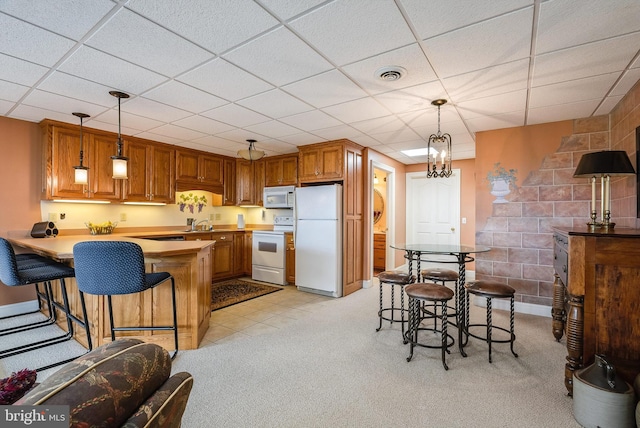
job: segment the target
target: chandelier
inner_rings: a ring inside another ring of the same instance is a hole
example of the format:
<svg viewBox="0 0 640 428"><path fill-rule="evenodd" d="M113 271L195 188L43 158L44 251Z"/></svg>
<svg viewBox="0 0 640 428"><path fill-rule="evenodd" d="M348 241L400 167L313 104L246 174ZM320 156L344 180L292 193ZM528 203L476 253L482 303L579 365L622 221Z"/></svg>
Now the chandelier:
<svg viewBox="0 0 640 428"><path fill-rule="evenodd" d="M248 149L239 150L237 153L239 157L251 161L258 160L264 157L265 153L264 151L255 149L254 145L257 140L251 139L246 140L249 144Z"/></svg>
<svg viewBox="0 0 640 428"><path fill-rule="evenodd" d="M440 107L448 101L444 99L435 99L431 104L438 107L438 129L437 134L432 134L429 138L428 142L427 163L427 172L426 174L428 178L447 178L452 175L451 160L451 136L447 133L441 135L440 126ZM438 165L440 162L440 168Z"/></svg>
<svg viewBox="0 0 640 428"><path fill-rule="evenodd" d="M117 98L118 98L118 130L117 151L116 155L111 157L113 164L113 179L127 179L127 164L128 158L123 156L122 153L123 144L121 136L121 98L129 98L129 95L123 92L117 91L110 91L109 94Z"/></svg>

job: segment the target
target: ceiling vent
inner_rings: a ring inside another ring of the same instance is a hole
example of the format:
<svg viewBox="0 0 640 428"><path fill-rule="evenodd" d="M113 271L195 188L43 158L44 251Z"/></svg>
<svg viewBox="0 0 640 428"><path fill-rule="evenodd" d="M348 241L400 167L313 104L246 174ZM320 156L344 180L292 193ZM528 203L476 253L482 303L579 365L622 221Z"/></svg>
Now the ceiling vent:
<svg viewBox="0 0 640 428"><path fill-rule="evenodd" d="M407 71L403 67L397 66L388 66L377 69L375 73L375 76L384 81L395 81L399 80L406 75Z"/></svg>

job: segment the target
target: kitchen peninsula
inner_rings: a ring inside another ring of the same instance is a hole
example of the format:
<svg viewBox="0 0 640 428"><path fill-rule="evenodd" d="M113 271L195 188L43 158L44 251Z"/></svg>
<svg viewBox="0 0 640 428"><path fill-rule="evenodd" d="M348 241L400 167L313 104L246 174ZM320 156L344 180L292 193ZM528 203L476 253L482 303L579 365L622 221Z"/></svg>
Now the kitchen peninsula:
<svg viewBox="0 0 640 428"><path fill-rule="evenodd" d="M135 242L140 245L144 254L147 273L165 271L171 273L175 280L178 312L179 343L180 349L196 349L209 327L211 298L211 252L214 241L159 241L136 238L122 234L111 235L81 235L59 236L53 239L41 238L11 238L10 241L14 246L73 265L73 246L78 242L92 240L111 240ZM113 301L115 323L120 326L133 325L164 325L171 324L172 313L170 309L172 305L170 287L160 286L136 295L114 296ZM105 297L85 294L93 345L99 346L110 341L110 329ZM173 335L165 332L147 331L143 332L131 332L129 336L158 344L169 350L173 349ZM71 310L75 316L82 318L76 282L72 279L67 281ZM86 335L82 329L76 329L74 338L87 347ZM54 294L57 301L60 296L58 286L54 284ZM61 326L64 319L58 321Z"/></svg>

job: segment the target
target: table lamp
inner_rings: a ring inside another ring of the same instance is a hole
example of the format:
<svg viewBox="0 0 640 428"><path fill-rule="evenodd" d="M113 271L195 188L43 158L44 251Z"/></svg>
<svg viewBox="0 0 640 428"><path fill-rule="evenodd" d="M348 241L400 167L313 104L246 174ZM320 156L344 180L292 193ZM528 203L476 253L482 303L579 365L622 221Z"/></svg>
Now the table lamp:
<svg viewBox="0 0 640 428"><path fill-rule="evenodd" d="M584 154L580 160L573 177L587 177L591 179L592 191L590 215L590 222L587 224L592 231L597 227L607 229L613 229L615 224L610 221L611 198L610 185L610 176L634 175L635 171L626 152L624 151L602 151ZM597 222L596 199L596 179L598 175L601 179L601 222Z"/></svg>

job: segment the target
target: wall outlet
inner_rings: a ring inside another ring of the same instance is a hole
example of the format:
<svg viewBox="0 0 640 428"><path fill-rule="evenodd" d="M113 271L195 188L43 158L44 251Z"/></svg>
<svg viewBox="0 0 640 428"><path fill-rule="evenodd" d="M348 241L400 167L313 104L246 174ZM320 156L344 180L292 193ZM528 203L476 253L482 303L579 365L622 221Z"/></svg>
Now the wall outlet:
<svg viewBox="0 0 640 428"><path fill-rule="evenodd" d="M60 220L65 220L66 216L66 213L60 213Z"/></svg>
<svg viewBox="0 0 640 428"><path fill-rule="evenodd" d="M210 222L214 221L215 217L215 214L214 213L210 213L209 216L209 220Z"/></svg>
<svg viewBox="0 0 640 428"><path fill-rule="evenodd" d="M216 213L215 216L215 220L219 220L217 221L221 220L221 215L220 213Z"/></svg>
<svg viewBox="0 0 640 428"><path fill-rule="evenodd" d="M48 221L54 222L58 220L58 213L48 213Z"/></svg>
<svg viewBox="0 0 640 428"><path fill-rule="evenodd" d="M120 221L123 222L127 221L127 214L125 213L120 213Z"/></svg>

